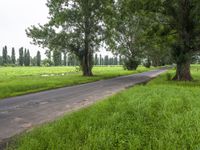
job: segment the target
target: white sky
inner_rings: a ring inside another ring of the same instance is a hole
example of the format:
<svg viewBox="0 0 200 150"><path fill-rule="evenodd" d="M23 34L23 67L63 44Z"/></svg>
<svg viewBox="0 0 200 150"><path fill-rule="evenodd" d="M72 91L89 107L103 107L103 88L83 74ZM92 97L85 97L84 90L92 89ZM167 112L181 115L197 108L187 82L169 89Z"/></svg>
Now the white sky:
<svg viewBox="0 0 200 150"><path fill-rule="evenodd" d="M48 21L47 16L48 18L48 9L46 5L46 0L0 0L0 55L2 55L2 47L6 45L8 46L8 54L10 55L12 46L13 47L15 47L17 57L18 55L18 50L20 47L24 47L29 49L32 56L36 56L37 50L40 50L44 55L45 50L43 50L37 46L30 44L31 40L31 39L26 36L25 29L26 29L32 25L37 25L38 23L43 24L47 22ZM103 52L104 55L107 52Z"/></svg>
<svg viewBox="0 0 200 150"><path fill-rule="evenodd" d="M29 49L30 49L31 55L35 56L37 52L37 50L41 50L38 46L30 45L31 39L27 38L25 31L26 28L31 26L32 25L36 25L39 23L43 24L47 22L48 13L48 9L45 4L47 0L0 0L0 55L2 55L2 47L6 45L7 45L9 50L9 54L11 53L10 49L13 47L17 48L16 49L16 54L18 54L18 49L23 46ZM40 52L44 53L44 50Z"/></svg>

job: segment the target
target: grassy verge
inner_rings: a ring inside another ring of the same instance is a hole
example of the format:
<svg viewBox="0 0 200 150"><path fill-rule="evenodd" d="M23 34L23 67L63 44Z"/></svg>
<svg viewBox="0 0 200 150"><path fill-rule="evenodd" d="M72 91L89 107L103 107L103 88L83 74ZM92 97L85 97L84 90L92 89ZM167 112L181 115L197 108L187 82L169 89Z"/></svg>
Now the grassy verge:
<svg viewBox="0 0 200 150"><path fill-rule="evenodd" d="M152 81L145 86L140 85L122 92L94 105L90 107L68 115L59 120L35 129L29 133L23 135L16 140L15 148L21 150L57 149L61 150L72 149L81 149L85 150L90 149L142 149L168 149L172 150L179 149L200 149L200 100L199 96L200 84L200 71L194 68L192 72L196 82L179 82L167 81L167 77L166 74ZM170 72L173 76L174 71Z"/></svg>
<svg viewBox="0 0 200 150"><path fill-rule="evenodd" d="M126 75L147 71L151 69L148 69L143 67L139 67L136 71L131 71L123 70L123 68L119 66L117 67L94 67L93 71L95 76L91 77L84 77L82 76L80 71L77 71L75 67L4 67L0 68L0 99L29 93L41 91L51 89L68 86L85 83L91 82L103 79L106 79L119 76Z"/></svg>

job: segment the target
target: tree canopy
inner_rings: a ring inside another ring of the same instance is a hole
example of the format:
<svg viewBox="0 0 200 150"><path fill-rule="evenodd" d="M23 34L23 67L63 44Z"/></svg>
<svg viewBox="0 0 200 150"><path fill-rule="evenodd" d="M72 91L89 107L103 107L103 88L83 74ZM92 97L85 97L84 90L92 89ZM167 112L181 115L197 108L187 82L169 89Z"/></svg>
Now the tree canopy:
<svg viewBox="0 0 200 150"><path fill-rule="evenodd" d="M92 72L93 60L92 60L94 52L98 51L100 44L103 39L104 24L103 21L103 14L107 1L108 0L84 0L86 1L78 0L48 0L47 5L49 9L49 13L50 15L48 24L42 25L37 26L39 27L33 26L26 30L28 36L34 39L32 43L42 45L43 47L47 47L52 50L67 50L73 53L78 57L80 61L80 65L85 76L91 76Z"/></svg>
<svg viewBox="0 0 200 150"><path fill-rule="evenodd" d="M120 60L125 60L125 66L129 69L136 69L140 63L146 61L147 67L151 64L156 66L175 62L177 65L175 80L192 80L190 72L190 64L195 53L199 51L200 21L200 12L199 14L200 2L196 0L116 0L47 0L47 6L49 9L49 21L44 25L32 26L26 30L27 36L33 39L33 43L48 48L53 51L60 51L75 54L79 61L84 76L92 76L93 57L94 53L100 49L101 45L106 45L115 54L120 55ZM103 58L100 58L100 65Z"/></svg>

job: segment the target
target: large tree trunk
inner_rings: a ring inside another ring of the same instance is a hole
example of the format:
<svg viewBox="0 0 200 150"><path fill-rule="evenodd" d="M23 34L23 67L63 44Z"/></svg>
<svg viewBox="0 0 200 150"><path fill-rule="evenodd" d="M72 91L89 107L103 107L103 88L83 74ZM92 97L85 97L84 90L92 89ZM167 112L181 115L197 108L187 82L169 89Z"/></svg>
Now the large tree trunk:
<svg viewBox="0 0 200 150"><path fill-rule="evenodd" d="M92 54L88 52L85 52L85 54L82 60L81 67L82 68L83 76L93 76L92 69L92 65L93 67L92 62Z"/></svg>
<svg viewBox="0 0 200 150"><path fill-rule="evenodd" d="M84 51L81 67L82 67L83 75L84 76L93 76L92 70L93 64L93 53L90 49L90 34L89 19L88 15L86 15L85 20L85 34L84 47Z"/></svg>
<svg viewBox="0 0 200 150"><path fill-rule="evenodd" d="M181 62L177 63L176 74L174 78L173 79L173 80L182 81L191 81L192 79L191 73L190 70L190 61L186 62Z"/></svg>
<svg viewBox="0 0 200 150"><path fill-rule="evenodd" d="M195 30L193 24L194 26L193 18L191 17L192 13L192 9L193 9L192 5L191 0L178 0L177 4L178 4L177 14L174 15L174 20L176 23L176 29L178 33L177 44L176 48L174 50L175 53L174 54L177 64L176 77L175 75L174 80L183 81L191 81L192 79L191 73L190 70L191 57L192 51L192 41Z"/></svg>

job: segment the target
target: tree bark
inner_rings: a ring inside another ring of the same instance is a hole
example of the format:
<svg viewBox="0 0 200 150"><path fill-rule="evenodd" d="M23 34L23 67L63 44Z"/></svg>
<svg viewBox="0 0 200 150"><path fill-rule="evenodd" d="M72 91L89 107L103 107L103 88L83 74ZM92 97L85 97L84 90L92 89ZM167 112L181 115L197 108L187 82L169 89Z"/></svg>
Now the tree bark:
<svg viewBox="0 0 200 150"><path fill-rule="evenodd" d="M83 76L93 76L92 70L93 64L93 54L91 50L90 49L90 31L89 18L87 14L85 17L85 31L84 35L85 33L84 46L84 52L82 62L82 66Z"/></svg>
<svg viewBox="0 0 200 150"><path fill-rule="evenodd" d="M176 74L174 78L173 77L174 80L183 81L191 81L192 79L191 73L190 71L191 55L193 50L190 48L194 45L192 43L194 36L193 36L195 31L194 26L193 18L191 17L192 13L192 8L193 10L192 4L190 0L178 0L178 2L177 3L179 8L177 12L178 15L174 15L174 20L176 23L176 29L178 32L177 45L175 49L174 50L175 57L177 64Z"/></svg>
<svg viewBox="0 0 200 150"><path fill-rule="evenodd" d="M186 61L188 62L181 62L177 63L176 74L174 78L173 79L173 80L180 81L192 81L192 78L190 70L190 61Z"/></svg>
<svg viewBox="0 0 200 150"><path fill-rule="evenodd" d="M81 64L83 75L84 76L93 76L92 69L92 65L93 67L92 62L92 54L87 51L85 51L85 55L84 56Z"/></svg>

